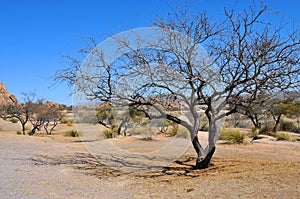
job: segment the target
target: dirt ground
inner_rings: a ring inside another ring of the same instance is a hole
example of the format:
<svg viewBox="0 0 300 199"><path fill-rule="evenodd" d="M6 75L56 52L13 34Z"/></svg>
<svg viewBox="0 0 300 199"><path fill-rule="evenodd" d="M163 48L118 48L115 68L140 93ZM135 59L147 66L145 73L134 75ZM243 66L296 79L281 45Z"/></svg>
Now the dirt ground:
<svg viewBox="0 0 300 199"><path fill-rule="evenodd" d="M272 141L258 141L253 143L238 145L217 144L216 152L212 161L213 165L207 169L201 170L192 170L195 160L195 153L191 147L175 162L163 168L149 172L133 173L127 173L107 167L102 164L90 154L84 144L78 138L66 137L62 135L64 130L75 127L59 126L54 135L48 136L41 134L33 136L16 135L16 130L20 126L0 120L0 198L300 198L300 142Z"/></svg>

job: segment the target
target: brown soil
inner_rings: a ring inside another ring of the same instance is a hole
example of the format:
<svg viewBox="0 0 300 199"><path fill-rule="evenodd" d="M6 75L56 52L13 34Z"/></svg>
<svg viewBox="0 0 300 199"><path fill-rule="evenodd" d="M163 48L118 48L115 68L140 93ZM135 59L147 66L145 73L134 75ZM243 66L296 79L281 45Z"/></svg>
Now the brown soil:
<svg viewBox="0 0 300 199"><path fill-rule="evenodd" d="M300 142L270 141L261 141L250 144L237 145L217 144L217 149L212 161L213 165L207 169L201 170L192 170L195 160L195 153L191 147L177 161L162 169L145 173L126 173L109 168L98 162L93 156L89 154L83 143L77 138L63 137L64 130L75 128L64 125L60 125L52 136L47 136L42 133L34 136L22 135L17 135L16 130L20 126L11 123L0 121L0 192L1 198L300 198ZM155 143L156 141L143 141Z"/></svg>

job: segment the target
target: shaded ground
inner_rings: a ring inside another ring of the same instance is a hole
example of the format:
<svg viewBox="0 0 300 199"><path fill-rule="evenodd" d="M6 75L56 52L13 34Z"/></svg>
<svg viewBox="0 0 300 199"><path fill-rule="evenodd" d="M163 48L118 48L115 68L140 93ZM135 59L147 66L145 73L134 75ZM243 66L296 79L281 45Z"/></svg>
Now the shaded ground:
<svg viewBox="0 0 300 199"><path fill-rule="evenodd" d="M213 164L210 168L199 171L190 170L195 161L195 153L190 147L179 160L162 169L146 173L125 173L108 168L99 163L94 157L90 155L82 143L76 138L68 138L61 135L44 136L38 135L34 137L18 135L2 123L0 134L0 198L205 198L300 198L300 142L257 142L245 145L231 145L217 144L217 149L213 160Z"/></svg>

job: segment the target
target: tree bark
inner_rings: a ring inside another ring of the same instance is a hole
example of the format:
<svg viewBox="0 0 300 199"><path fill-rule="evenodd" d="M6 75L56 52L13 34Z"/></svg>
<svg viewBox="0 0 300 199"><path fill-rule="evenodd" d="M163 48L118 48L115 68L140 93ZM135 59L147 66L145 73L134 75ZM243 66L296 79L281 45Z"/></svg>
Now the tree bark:
<svg viewBox="0 0 300 199"><path fill-rule="evenodd" d="M216 147L214 146L206 156L204 159L203 159L198 160L197 158L196 164L194 168L195 169L204 169L209 167L210 166L210 162L213 155L215 151Z"/></svg>
<svg viewBox="0 0 300 199"><path fill-rule="evenodd" d="M22 126L22 131L24 136L26 133L26 126L25 128L26 123L21 122Z"/></svg>
<svg viewBox="0 0 300 199"><path fill-rule="evenodd" d="M197 136L197 133L196 135L194 134L192 139L192 143L195 150L197 154L197 158L196 163L193 169L204 169L209 167L211 159L215 151L215 146L213 146L211 150L208 152L206 156L205 157L205 152L202 147Z"/></svg>
<svg viewBox="0 0 300 199"><path fill-rule="evenodd" d="M274 116L275 122L275 124L273 130L275 134L277 132L277 128L281 118L281 114L279 114L279 115L276 120Z"/></svg>
<svg viewBox="0 0 300 199"><path fill-rule="evenodd" d="M29 134L30 135L34 135L36 131L38 128L39 127L34 127Z"/></svg>

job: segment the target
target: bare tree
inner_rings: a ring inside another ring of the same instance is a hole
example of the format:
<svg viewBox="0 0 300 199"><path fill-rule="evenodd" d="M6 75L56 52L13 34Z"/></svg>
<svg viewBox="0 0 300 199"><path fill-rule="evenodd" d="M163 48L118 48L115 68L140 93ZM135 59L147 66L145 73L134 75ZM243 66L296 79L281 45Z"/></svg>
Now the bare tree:
<svg viewBox="0 0 300 199"><path fill-rule="evenodd" d="M268 94L267 95L265 91L260 91L260 93L257 93L256 99L255 100L251 100L251 103L242 104L238 106L237 112L241 114L245 115L249 118L256 129L260 129L262 125L263 120L269 115L269 109L267 106L267 101L269 101L272 96L273 95ZM247 98L249 96L244 96L244 98Z"/></svg>
<svg viewBox="0 0 300 199"><path fill-rule="evenodd" d="M29 92L27 93L22 93L23 97L23 103L14 102L4 107L2 107L3 113L3 117L6 118L15 118L19 120L22 126L22 132L24 136L26 133L26 124L28 123L30 116L32 113L34 109L34 100L36 96L37 95L33 92Z"/></svg>
<svg viewBox="0 0 300 199"><path fill-rule="evenodd" d="M274 121L274 123L273 132L276 133L278 128L278 126L281 120L283 115L287 116L291 116L299 114L299 107L297 107L296 99L299 97L299 93L287 92L280 93L281 95L280 97L279 94L272 99L270 99L267 103L268 112L272 117Z"/></svg>
<svg viewBox="0 0 300 199"><path fill-rule="evenodd" d="M253 7L240 13L235 10L225 10L224 20L217 23L210 22L205 12L191 16L187 10L179 10L169 15L169 18L159 20L154 24L162 33L159 41L154 43L136 38L135 47L125 38L113 38L118 42L119 48L123 55L112 63L107 60L106 52L96 47L97 42L92 39L90 45L81 51L85 57L90 51L92 53L83 62L70 56L70 66L57 72L56 80L67 81L70 85L75 84L75 92L81 92L89 99L99 99L105 102L110 102L133 106L144 113L151 119L165 118L181 125L189 130L192 144L197 154L195 169L200 169L208 167L215 150L215 143L219 136L220 130L220 122L227 116L236 112L241 105L246 106L254 101L261 90L272 92L299 86L299 46L298 31L283 35L284 25L274 29L264 17L269 11L264 4L257 8ZM198 132L200 124L200 108L204 108L209 124L209 144L204 148L198 140ZM179 104L187 114L185 118L180 117L164 108L171 103ZM231 107L230 111L223 111L223 107L230 102ZM157 111L154 113L148 113L149 107ZM203 53L202 47L206 48L207 54ZM163 100L157 100L164 96ZM85 72L88 67L89 73Z"/></svg>
<svg viewBox="0 0 300 199"><path fill-rule="evenodd" d="M45 110L44 116L45 114L45 121L43 125L43 126L45 130L48 135L51 135L53 131L58 124L58 123L65 115L65 111L64 113L65 107L66 106L54 104L49 102L46 102L43 106L44 112Z"/></svg>

